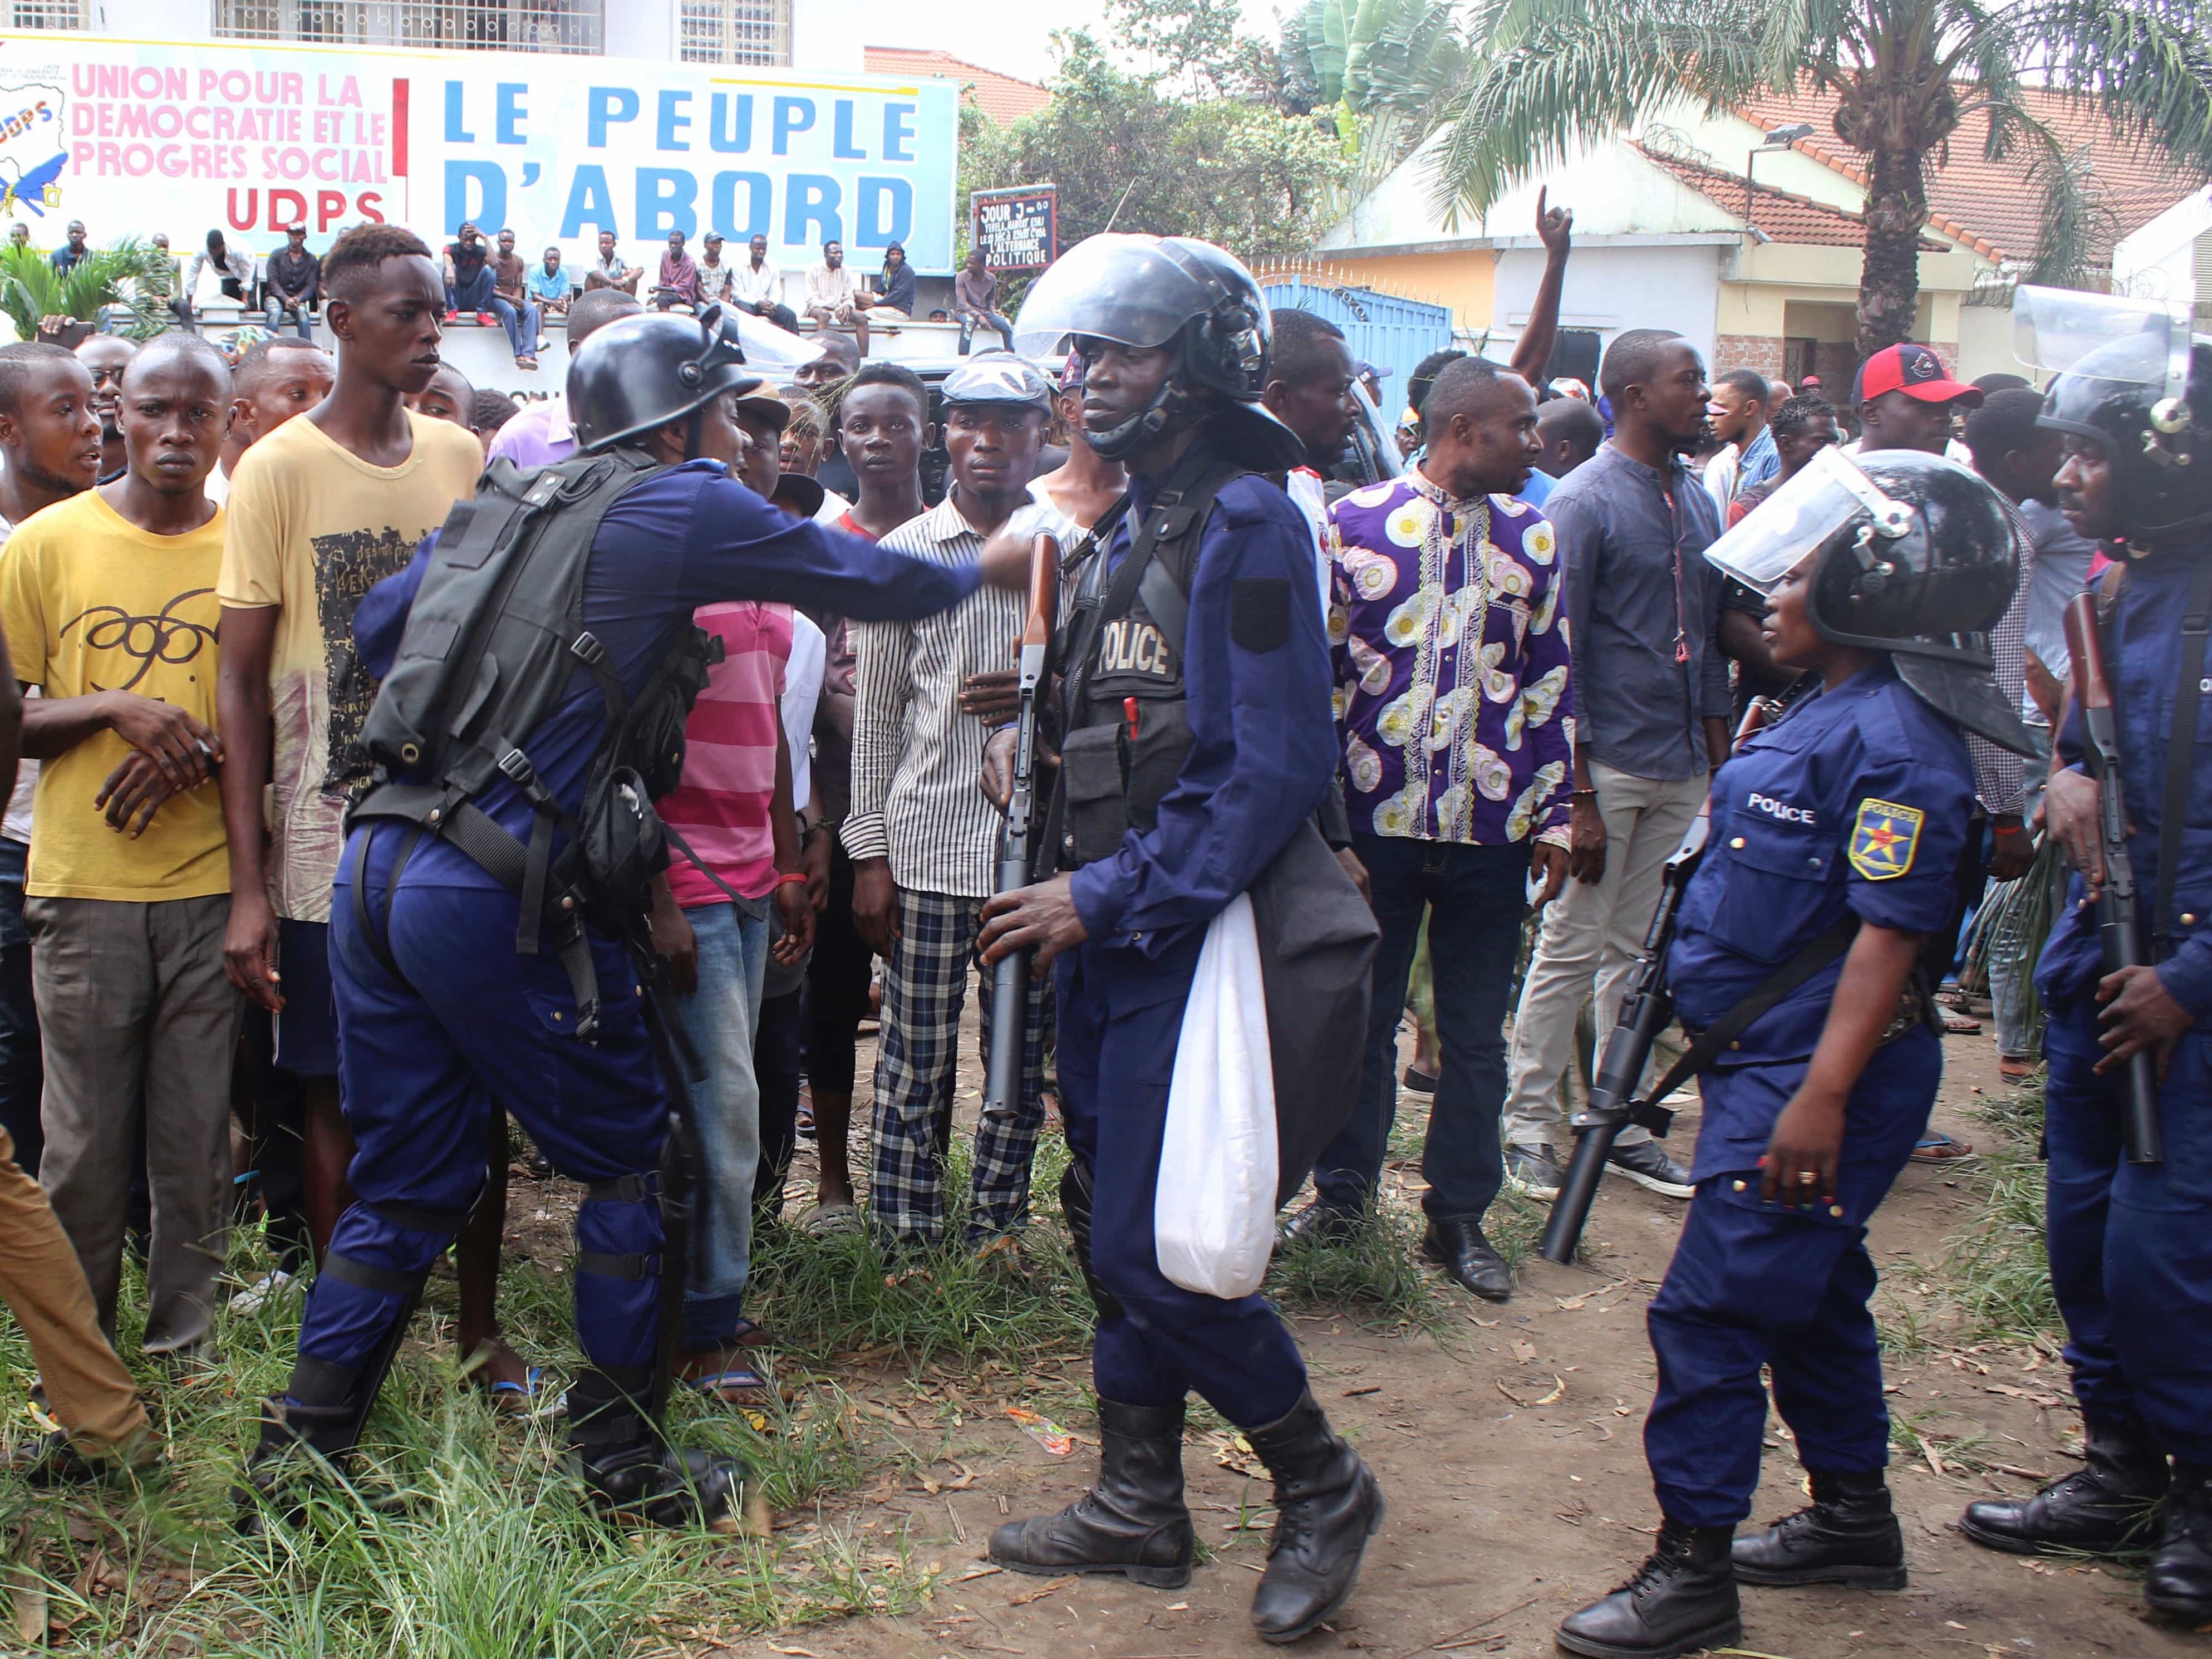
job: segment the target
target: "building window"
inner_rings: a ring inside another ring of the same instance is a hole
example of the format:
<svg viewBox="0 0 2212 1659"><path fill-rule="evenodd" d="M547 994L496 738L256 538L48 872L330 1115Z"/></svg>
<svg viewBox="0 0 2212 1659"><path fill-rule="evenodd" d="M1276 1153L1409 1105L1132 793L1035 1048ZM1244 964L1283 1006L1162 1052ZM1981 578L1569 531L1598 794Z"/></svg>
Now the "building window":
<svg viewBox="0 0 2212 1659"><path fill-rule="evenodd" d="M86 29L89 27L88 0L10 0L9 9L14 27L19 29Z"/></svg>
<svg viewBox="0 0 2212 1659"><path fill-rule="evenodd" d="M494 49L596 54L603 51L605 0L214 0L212 32L219 37L462 49Z"/></svg>
<svg viewBox="0 0 2212 1659"><path fill-rule="evenodd" d="M792 0L679 0L679 58L685 62L775 67L791 64Z"/></svg>

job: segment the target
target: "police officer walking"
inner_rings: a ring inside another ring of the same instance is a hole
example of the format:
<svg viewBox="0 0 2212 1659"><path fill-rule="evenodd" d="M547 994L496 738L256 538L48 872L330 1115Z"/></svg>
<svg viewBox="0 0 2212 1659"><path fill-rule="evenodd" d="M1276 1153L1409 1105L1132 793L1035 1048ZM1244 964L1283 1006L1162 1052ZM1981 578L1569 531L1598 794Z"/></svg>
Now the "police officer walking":
<svg viewBox="0 0 2212 1659"><path fill-rule="evenodd" d="M2016 305L2033 320L2042 368L2068 369L2051 387L2039 423L2063 434L2058 507L2077 532L2122 553L2096 586L2118 740L2140 927L2154 961L2106 972L2094 901L2106 869L2099 832L2100 784L2085 772L2079 712L2081 661L2046 800L2046 821L2077 871L2036 973L2046 1027L2047 1238L2054 1291L2069 1335L2065 1353L2083 1419L2087 1464L2024 1499L1976 1502L1960 1528L1974 1541L2012 1553L2093 1555L2153 1549L2142 1594L2151 1612L2196 1626L2212 1621L2212 719L2203 712L2207 631L2212 628L2212 349L2155 307L2102 296L2022 289ZM2129 1162L2120 1129L2130 1059L2146 1049L2159 1058L2155 1112L2163 1131L2163 1162ZM2065 340L2107 342L2069 365L2047 348Z"/></svg>
<svg viewBox="0 0 2212 1659"><path fill-rule="evenodd" d="M568 1389L570 1441L586 1486L604 1511L665 1524L734 1525L742 1465L667 1445L657 1419L665 1373L663 1276L681 1294L681 1261L669 1262L658 1177L671 1104L641 992L659 966L639 945L653 875L666 860L650 805L681 772L684 716L705 678L706 637L690 621L696 606L741 598L827 605L855 619L917 617L958 604L985 576L1019 586L1023 563L930 565L784 514L732 475L747 444L734 404L761 385L745 368L736 331L713 307L700 317L635 315L604 328L574 357L566 389L581 454L527 474L501 461L407 568L366 596L355 624L362 657L385 683L364 738L387 779L356 807L337 876L331 941L358 1201L340 1219L304 1312L297 1363L283 1395L266 1402L249 1474L256 1492L277 1493L298 1444L340 1462L352 1452L430 1267L459 1228L486 1177L487 1126L502 1108L521 1122L558 1171L588 1185L577 1216L576 1322L587 1365ZM263 1518L250 1492L244 1525Z"/></svg>
<svg viewBox="0 0 2212 1659"><path fill-rule="evenodd" d="M1186 1396L1194 1390L1241 1430L1274 1478L1278 1518L1251 1616L1263 1638L1285 1644L1309 1633L1346 1598L1385 1506L1375 1477L1324 1419L1289 1330L1260 1295L1223 1299L1179 1288L1160 1272L1152 1225L1173 1058L1201 945L1210 921L1254 884L1316 811L1337 765L1328 670L1309 528L1282 491L1251 474L1296 464L1298 441L1258 402L1268 380L1269 311L1248 270L1216 246L1185 239L1102 234L1072 249L1030 289L1017 328L1023 351L1048 356L1071 337L1085 362L1084 427L1093 450L1128 467L1129 503L1073 579L1075 621L1065 650L1061 791L1048 834L1065 873L989 901L981 937L988 961L1020 948L1055 962L1062 1109L1076 1161L1061 1194L1100 1310L1093 1352L1103 1456L1092 1489L1060 1514L1002 1525L988 1546L994 1563L1026 1573L1116 1572L1160 1588L1187 1583L1194 1557L1181 1460ZM1012 744L1001 733L986 759L1001 799ZM1324 850L1322 866L1357 896Z"/></svg>
<svg viewBox="0 0 2212 1659"><path fill-rule="evenodd" d="M1818 676L1819 686L1715 775L1706 854L1686 891L1667 969L1704 1097L1692 1204L1675 1257L1647 1317L1660 1378L1644 1439L1662 1518L1656 1550L1627 1584L1563 1621L1559 1646L1602 1659L1662 1659L1739 1639L1738 1583L1905 1585L1904 1543L1885 1482L1889 1429L1870 1297L1877 1275L1864 1243L1867 1224L1926 1127L1942 1066L1922 944L1949 934L1974 786L1963 729L2024 750L2028 740L1996 690L1983 633L2004 613L2015 578L2012 532L1996 495L1968 471L1939 458L1896 452L1850 462L1826 455L1707 551L1714 564L1769 595L1765 629L1778 663ZM1810 1478L1813 1504L1755 1534L1733 1535L1751 1509L1767 1410L1762 1367Z"/></svg>

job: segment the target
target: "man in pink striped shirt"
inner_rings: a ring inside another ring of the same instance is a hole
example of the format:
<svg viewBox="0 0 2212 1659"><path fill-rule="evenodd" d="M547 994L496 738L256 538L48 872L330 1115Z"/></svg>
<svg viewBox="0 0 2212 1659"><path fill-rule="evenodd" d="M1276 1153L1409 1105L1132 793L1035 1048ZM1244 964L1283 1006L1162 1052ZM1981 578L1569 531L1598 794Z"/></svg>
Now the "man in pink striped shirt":
<svg viewBox="0 0 2212 1659"><path fill-rule="evenodd" d="M760 1097L753 1056L769 951L771 903L781 923L778 960L796 963L811 946L813 919L793 811L792 754L779 710L792 658L794 618L790 605L743 601L703 606L694 617L725 648L687 722L687 750L680 786L656 805L672 835L672 865L657 884L652 927L656 950L667 960L686 1029L708 1073L690 1091L701 1164L694 1186L695 1250L684 1297L680 1375L702 1392L732 1401L757 1398L767 1381L744 1357L743 1295L749 1272L753 1193L759 1149ZM750 441L741 476L763 498L774 494L780 427L788 408L772 396L742 400L739 422Z"/></svg>

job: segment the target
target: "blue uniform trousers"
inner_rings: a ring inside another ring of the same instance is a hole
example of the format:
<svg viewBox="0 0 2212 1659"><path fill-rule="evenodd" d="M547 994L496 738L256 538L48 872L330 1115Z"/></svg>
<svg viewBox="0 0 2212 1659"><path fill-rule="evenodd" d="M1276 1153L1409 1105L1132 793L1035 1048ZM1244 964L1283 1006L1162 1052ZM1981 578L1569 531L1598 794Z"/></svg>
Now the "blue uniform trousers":
<svg viewBox="0 0 2212 1659"><path fill-rule="evenodd" d="M1091 1268L1124 1311L1098 1320L1094 1345L1094 1382L1101 1397L1140 1407L1178 1405L1194 1390L1240 1429L1263 1427L1287 1415L1306 1389L1305 1367L1290 1334L1269 1304L1257 1294L1228 1301L1181 1289L1160 1273L1153 1227L1154 1204L1170 1088L1183 1014L1204 935L1197 930L1154 959L1128 949L1085 944L1060 957L1057 968L1058 1053L1063 1116L1070 1145L1092 1172Z"/></svg>
<svg viewBox="0 0 2212 1659"><path fill-rule="evenodd" d="M1766 1405L1760 1370L1771 1369L1776 1407L1795 1434L1805 1468L1850 1474L1881 1471L1888 1462L1888 1430L1875 1326L1867 1306L1878 1277L1864 1243L1867 1221L1903 1168L1927 1121L1942 1071L1938 1040L1923 1027L1878 1049L1850 1098L1837 1201L1844 1212L1791 1211L1761 1200L1757 1162L1775 1120L1808 1071L1804 1060L1708 1073L1700 1083L1705 1103L1698 1164L1701 1178L1674 1260L1646 1322L1660 1371L1657 1393L1645 1427L1645 1450L1663 1514L1698 1528L1731 1528L1748 1516L1758 1480Z"/></svg>
<svg viewBox="0 0 2212 1659"><path fill-rule="evenodd" d="M343 1099L358 1149L349 1174L359 1200L337 1222L330 1254L387 1274L421 1275L448 1245L485 1181L489 1127L495 1107L513 1114L561 1175L605 1188L579 1207L576 1314L580 1346L595 1366L648 1364L656 1356L663 1224L655 1181L668 1112L631 966L618 945L592 941L603 1010L596 1043L575 1039L576 1006L565 974L554 956L522 957L514 949L519 900L501 890L402 884L388 912L388 944L398 975L383 965L356 915L349 877L369 832L356 829L343 857L331 916L331 951L339 1018ZM325 1271L313 1284L302 1319L301 1355L357 1370L376 1352L407 1304L404 1293L361 1285ZM387 823L376 831L367 896L372 927L386 933L385 874L405 830Z"/></svg>
<svg viewBox="0 0 2212 1659"><path fill-rule="evenodd" d="M2179 1042L2159 1095L2166 1144L2163 1164L2137 1167L2124 1160L2120 1113L2126 1074L2094 1075L2099 1058L2097 1004L2086 1000L2051 1011L2046 1029L2047 1240L2054 1290L2069 1334L2065 1353L2084 1412L2127 1423L2140 1419L2165 1453L2191 1462L2212 1465L2212 1037L2198 1027Z"/></svg>

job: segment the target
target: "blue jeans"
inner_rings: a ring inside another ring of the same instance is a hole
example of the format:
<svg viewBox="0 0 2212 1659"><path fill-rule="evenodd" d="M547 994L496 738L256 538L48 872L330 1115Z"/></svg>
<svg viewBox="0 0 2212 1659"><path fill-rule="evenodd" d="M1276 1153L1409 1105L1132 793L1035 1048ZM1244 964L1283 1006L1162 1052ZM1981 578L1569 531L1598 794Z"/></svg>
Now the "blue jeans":
<svg viewBox="0 0 2212 1659"><path fill-rule="evenodd" d="M745 915L733 904L717 902L685 911L697 942L698 988L678 1003L686 1030L707 1066L708 1078L691 1090L692 1111L699 1151L694 1210L696 1235L684 1302L684 1345L694 1352L711 1349L730 1339L739 1315L749 1270L755 1180L760 1150L761 1094L753 1060L770 935L767 917Z"/></svg>
<svg viewBox="0 0 2212 1659"><path fill-rule="evenodd" d="M463 283L447 285L447 309L461 312L486 312L493 309L492 302L495 297L495 276L490 266L487 264L478 268L474 276Z"/></svg>
<svg viewBox="0 0 2212 1659"><path fill-rule="evenodd" d="M265 314L266 326L271 333L278 332L288 311L294 317L298 337L312 340L311 306L304 301L296 301L272 290L268 300Z"/></svg>
<svg viewBox="0 0 2212 1659"><path fill-rule="evenodd" d="M535 356L541 325L539 307L526 300L518 302L495 293L490 307L500 318L507 333L513 352L518 357Z"/></svg>
<svg viewBox="0 0 2212 1659"><path fill-rule="evenodd" d="M0 838L0 1122L15 1143L15 1161L26 1175L37 1177L44 1141L41 1115L43 1074L41 1042L32 981L32 946L22 920L27 845Z"/></svg>
<svg viewBox="0 0 2212 1659"><path fill-rule="evenodd" d="M1506 1093L1504 1024L1525 911L1529 845L1476 846L1354 834L1352 848L1369 872L1372 906L1382 934L1373 967L1373 994L1361 1086L1351 1118L1318 1159L1313 1176L1323 1203L1350 1211L1364 1210L1379 1179L1397 1103L1396 1037L1425 908L1434 913L1430 932L1437 1030L1443 1059L1423 1155L1424 1208L1432 1217L1480 1217L1498 1194L1503 1179L1500 1117Z"/></svg>

